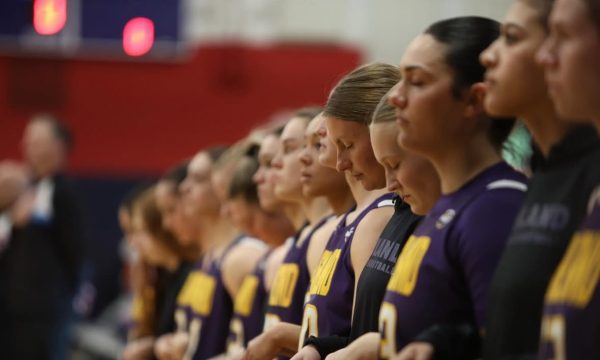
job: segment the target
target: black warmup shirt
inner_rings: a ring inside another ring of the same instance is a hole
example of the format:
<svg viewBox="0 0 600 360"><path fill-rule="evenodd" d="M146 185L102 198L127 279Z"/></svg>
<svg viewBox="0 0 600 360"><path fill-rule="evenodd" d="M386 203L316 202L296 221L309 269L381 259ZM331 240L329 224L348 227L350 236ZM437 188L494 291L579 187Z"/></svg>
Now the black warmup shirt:
<svg viewBox="0 0 600 360"><path fill-rule="evenodd" d="M318 338L309 338L306 343L314 345L324 359L327 355L344 347L359 337L369 332L378 332L378 320L380 308L390 276L399 255L406 241L418 224L422 217L412 213L409 206L396 197L394 213L382 232L372 253L360 276L358 283L351 331L349 337L339 337L335 336Z"/></svg>
<svg viewBox="0 0 600 360"><path fill-rule="evenodd" d="M544 296L548 283L562 256L574 231L583 218L590 193L595 185L586 174L591 166L600 166L600 141L594 127L582 126L570 132L562 142L553 147L547 160L539 166L530 183L528 192L516 220L490 289L487 324L484 345L484 359L489 360L534 357L538 349Z"/></svg>
<svg viewBox="0 0 600 360"><path fill-rule="evenodd" d="M176 330L176 326L174 318L177 297L186 279L192 268L193 264L184 260L175 271L171 273L164 271L159 277L159 283L157 287L160 289L157 294L155 311L156 323L154 334L157 337Z"/></svg>

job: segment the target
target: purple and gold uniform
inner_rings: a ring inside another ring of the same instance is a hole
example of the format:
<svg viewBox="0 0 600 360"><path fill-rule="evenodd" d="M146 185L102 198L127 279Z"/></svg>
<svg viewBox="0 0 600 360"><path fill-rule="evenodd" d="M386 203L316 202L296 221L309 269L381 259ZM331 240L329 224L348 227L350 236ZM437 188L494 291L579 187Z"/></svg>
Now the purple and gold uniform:
<svg viewBox="0 0 600 360"><path fill-rule="evenodd" d="M264 276L266 263L271 251L268 251L258 262L253 272L245 276L241 286L235 298L234 305L234 311L230 326L230 331L228 345L228 350L235 348L243 349L247 346L248 342L261 333L263 328L266 295L267 293L265 286Z"/></svg>
<svg viewBox="0 0 600 360"><path fill-rule="evenodd" d="M302 329L299 343L301 347L309 336L326 336L333 335L348 336L350 332L355 284L355 275L350 256L352 243L355 232L361 221L370 211L383 207L390 207L394 205L393 198L395 194L389 193L379 197L360 212L352 222L346 223L349 212L345 214L338 224L327 244L319 263L315 276L311 281L304 309L304 315L302 321Z"/></svg>
<svg viewBox="0 0 600 360"><path fill-rule="evenodd" d="M539 355L539 359L552 359L561 360L565 359L590 360L600 358L600 196L600 186L592 194L589 214L578 231L574 234L564 255L547 289L545 300L544 314L541 331L541 341Z"/></svg>
<svg viewBox="0 0 600 360"><path fill-rule="evenodd" d="M204 360L225 352L230 320L232 315L233 303L231 298L224 285L221 270L221 264L223 259L231 249L245 239L244 235L240 236L230 244L219 258L210 259L210 254L205 255L203 259L198 262L189 274L184 285L177 299L177 305L175 313L175 319L178 331L185 331L189 333L190 340L184 359Z"/></svg>
<svg viewBox="0 0 600 360"><path fill-rule="evenodd" d="M379 328L381 333L380 358L387 359L394 357L396 353L423 331L436 324L448 324L470 322L479 328L483 327L489 284L526 190L525 177L502 162L487 169L456 191L442 196L410 237L402 251L391 276L380 312Z"/></svg>
<svg viewBox="0 0 600 360"><path fill-rule="evenodd" d="M308 246L313 235L316 231L326 223L329 217L326 217L319 221L303 240L300 237L302 229L298 231L282 263L279 267L274 278L269 295L265 317L264 331L266 331L279 322L285 322L293 324L301 324L302 318L302 310L305 296L310 280L310 276L306 260Z"/></svg>

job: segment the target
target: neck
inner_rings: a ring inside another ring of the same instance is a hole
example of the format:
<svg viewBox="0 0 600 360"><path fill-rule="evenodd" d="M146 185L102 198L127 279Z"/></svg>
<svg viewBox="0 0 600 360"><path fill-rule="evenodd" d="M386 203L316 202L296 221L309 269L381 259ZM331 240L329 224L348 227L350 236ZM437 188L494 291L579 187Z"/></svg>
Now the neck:
<svg viewBox="0 0 600 360"><path fill-rule="evenodd" d="M465 146L456 146L447 148L444 152L430 158L434 166L440 177L442 194L448 194L457 190L483 170L500 161L501 157L497 150L491 145L485 134L472 137Z"/></svg>
<svg viewBox="0 0 600 360"><path fill-rule="evenodd" d="M346 176L350 189L350 190L356 203L356 208L359 209L369 204L373 201L378 197L388 192L385 188L369 191L364 189L361 183L353 178L348 173L347 178Z"/></svg>
<svg viewBox="0 0 600 360"><path fill-rule="evenodd" d="M288 218L284 215L279 213L271 214L259 210L257 222L258 228L256 233L257 237L264 241L267 244L272 247L278 246L284 243L286 239L294 234L295 230Z"/></svg>
<svg viewBox="0 0 600 360"><path fill-rule="evenodd" d="M326 198L322 196L304 200L302 206L303 206L306 217L310 224L315 224L319 221L324 217L332 213L332 210Z"/></svg>
<svg viewBox="0 0 600 360"><path fill-rule="evenodd" d="M233 239L239 232L231 223L229 220L219 214L214 214L211 216L207 216L201 221L200 230L200 236L203 252L225 245L232 241Z"/></svg>
<svg viewBox="0 0 600 360"><path fill-rule="evenodd" d="M306 221L307 219L306 215L301 204L297 203L288 203L284 209L285 213L292 224L295 230L300 230Z"/></svg>
<svg viewBox="0 0 600 360"><path fill-rule="evenodd" d="M336 215L340 215L344 213L350 209L355 203L354 198L350 190L347 186L340 186L340 190L332 192L331 194L327 196L327 199L331 208Z"/></svg>
<svg viewBox="0 0 600 360"><path fill-rule="evenodd" d="M554 110L552 104L550 103L531 110L530 112L522 116L523 120L530 132L534 141L539 148L545 158L547 158L553 146L560 142L573 125L566 121L560 119Z"/></svg>

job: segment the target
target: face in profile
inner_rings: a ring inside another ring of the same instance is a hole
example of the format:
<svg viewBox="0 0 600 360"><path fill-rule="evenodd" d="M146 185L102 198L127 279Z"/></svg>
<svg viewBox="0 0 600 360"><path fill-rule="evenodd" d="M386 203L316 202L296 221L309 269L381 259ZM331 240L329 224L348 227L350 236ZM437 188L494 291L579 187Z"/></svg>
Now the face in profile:
<svg viewBox="0 0 600 360"><path fill-rule="evenodd" d="M155 196L157 207L161 214L162 222L162 226L173 234L179 243L184 247L192 244L194 240L194 230L193 226L194 222L193 218L187 217L184 210L184 205L181 196L178 191L177 186L173 181L162 180L158 183L155 189Z"/></svg>
<svg viewBox="0 0 600 360"><path fill-rule="evenodd" d="M327 132L335 145L337 153L337 158L336 167L339 172L346 172L354 179L360 182L364 189L369 191L385 187L385 175L384 170L377 161L373 153L368 127L357 122L351 121L347 121L330 116L326 116L326 122Z"/></svg>
<svg viewBox="0 0 600 360"><path fill-rule="evenodd" d="M204 152L200 152L191 160L188 166L187 175L181 186L182 199L185 213L194 218L209 216L220 212L220 202L212 185L212 162L208 154Z"/></svg>
<svg viewBox="0 0 600 360"><path fill-rule="evenodd" d="M287 201L299 202L303 200L301 177L301 166L300 157L304 142L304 134L306 127L306 119L300 118L292 118L285 126L280 138L281 145L277 153L272 162L273 167L275 170L275 195L282 200Z"/></svg>
<svg viewBox="0 0 600 360"><path fill-rule="evenodd" d="M322 140L319 130L324 127L324 118L321 116L316 116L307 126L304 137L304 145L302 150L300 159L302 164L301 171L301 179L303 194L308 197L326 196L341 189L345 189L347 185L343 174L330 167L326 167L319 162L319 158L322 146L321 144Z"/></svg>
<svg viewBox="0 0 600 360"><path fill-rule="evenodd" d="M371 125L371 137L375 156L385 170L388 190L396 193L410 206L413 213L421 215L427 214L434 205L441 193L439 177L432 164L423 157L403 149L397 144L398 128L395 122L383 122Z"/></svg>
<svg viewBox="0 0 600 360"><path fill-rule="evenodd" d="M464 116L467 99L453 95L454 73L445 60L447 46L437 41L432 35L422 34L413 40L406 50L400 62L401 80L392 90L389 97L390 104L396 108L397 123L401 130L399 134L398 141L403 148L420 153L428 157L442 154L458 142L463 141L465 136L469 132Z"/></svg>
<svg viewBox="0 0 600 360"><path fill-rule="evenodd" d="M318 156L318 160L321 165L329 168L336 169L337 165L337 151L334 143L329 135L328 136L327 129L325 123L325 118L323 115L323 121L320 125L317 130L317 134L319 135L320 144Z"/></svg>
<svg viewBox="0 0 600 360"><path fill-rule="evenodd" d="M535 55L541 46L546 37L546 31L541 21L539 12L527 3L523 1L515 1L510 7L502 25L500 37L487 48L480 56L481 63L486 67L485 81L487 90L484 105L487 112L496 116L506 116L525 115L533 109L548 107L549 101L542 67L535 60Z"/></svg>
<svg viewBox="0 0 600 360"><path fill-rule="evenodd" d="M132 230L130 236L130 242L134 248L146 262L157 267L163 265L164 253L167 249L163 246L160 243L148 230L140 211L134 210L132 214Z"/></svg>
<svg viewBox="0 0 600 360"><path fill-rule="evenodd" d="M252 236L256 236L254 226L254 218L253 213L258 210L252 205L242 196L237 196L228 200L228 210L229 216L234 226L246 234Z"/></svg>
<svg viewBox="0 0 600 360"><path fill-rule="evenodd" d="M279 211L284 203L277 198L274 191L275 187L275 181L273 165L272 163L280 148L281 144L278 136L272 134L265 137L260 147L258 155L259 167L253 178L257 186L259 201L261 208L268 212Z"/></svg>
<svg viewBox="0 0 600 360"><path fill-rule="evenodd" d="M598 99L600 92L600 41L600 35L597 24L591 19L593 15L584 0L556 0L549 21L550 35L538 53L537 59L544 67L549 93L559 114L566 118L599 120L600 106Z"/></svg>

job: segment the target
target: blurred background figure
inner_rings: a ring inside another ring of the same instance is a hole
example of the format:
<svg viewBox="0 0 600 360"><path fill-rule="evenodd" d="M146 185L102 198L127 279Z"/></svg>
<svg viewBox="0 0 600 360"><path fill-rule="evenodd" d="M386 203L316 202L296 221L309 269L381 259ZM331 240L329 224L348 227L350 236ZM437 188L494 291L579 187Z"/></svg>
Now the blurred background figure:
<svg viewBox="0 0 600 360"><path fill-rule="evenodd" d="M78 285L81 265L83 260L83 230L81 214L75 193L70 182L62 173L72 146L72 137L67 127L54 117L46 115L32 117L26 128L22 139L23 153L29 175L28 186L20 186L20 191L9 210L8 217L11 229L7 244L1 255L5 318L1 325L4 333L2 338L5 342L0 350L0 359L64 359L67 355L69 333L72 322L72 301Z"/></svg>

